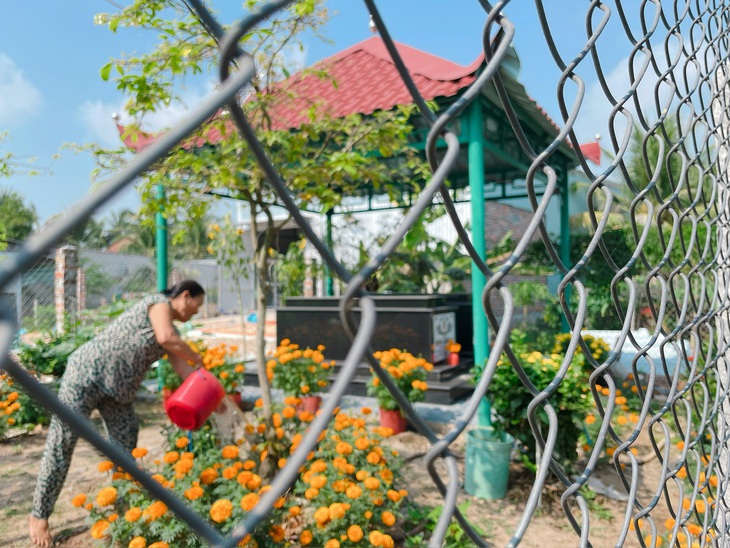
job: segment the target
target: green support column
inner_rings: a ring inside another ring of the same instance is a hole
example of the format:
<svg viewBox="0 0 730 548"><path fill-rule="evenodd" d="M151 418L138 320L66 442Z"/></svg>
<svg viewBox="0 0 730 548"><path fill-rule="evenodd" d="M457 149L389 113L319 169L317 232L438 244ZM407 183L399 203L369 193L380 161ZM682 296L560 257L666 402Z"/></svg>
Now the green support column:
<svg viewBox="0 0 730 548"><path fill-rule="evenodd" d="M156 213L156 246L157 268L157 287L158 291L162 291L168 287L168 257L167 234L167 222L161 210ZM161 202L164 198L164 186L158 183L157 188L157 197Z"/></svg>
<svg viewBox="0 0 730 548"><path fill-rule="evenodd" d="M468 132L469 138L468 153L469 182L471 194L471 214L472 218L471 227L473 245L483 261L486 257L485 230L485 212L484 189L485 182L484 143L482 108L481 102L478 98L468 108ZM487 322L481 300L486 281L482 273L472 261L471 277L472 283L472 300L474 339L474 359L477 364L482 364L489 354L489 342Z"/></svg>
<svg viewBox="0 0 730 548"><path fill-rule="evenodd" d="M331 209L326 212L326 243L329 249L332 250L333 243L332 236L332 211ZM334 291L332 273L330 268L325 263L325 292L326 296L334 296Z"/></svg>
<svg viewBox="0 0 730 548"><path fill-rule="evenodd" d="M563 264L569 267L571 266L570 255L570 232L569 219L570 215L569 208L569 190L568 185L567 170L564 168L559 171L560 205L560 254ZM570 331L570 327L565 315L563 313L561 323L561 330L564 334ZM567 302L570 303L570 299L572 286L566 286L565 295Z"/></svg>
<svg viewBox="0 0 730 548"><path fill-rule="evenodd" d="M486 260L485 225L485 209L484 188L485 184L484 139L482 107L481 100L478 98L468 107L466 119L468 131L468 158L469 182L471 197L471 225L473 246L482 260ZM489 355L489 336L487 320L482 303L482 294L486 284L486 280L483 274L472 260L471 276L472 284L472 308L474 359L474 364L483 364ZM491 426L491 407L486 397L481 399L478 414L478 422L480 426Z"/></svg>

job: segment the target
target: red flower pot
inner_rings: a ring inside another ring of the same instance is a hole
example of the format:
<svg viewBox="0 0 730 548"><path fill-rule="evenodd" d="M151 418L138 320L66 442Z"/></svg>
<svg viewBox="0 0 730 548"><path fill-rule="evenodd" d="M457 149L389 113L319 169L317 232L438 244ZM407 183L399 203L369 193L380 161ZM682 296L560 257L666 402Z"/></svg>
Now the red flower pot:
<svg viewBox="0 0 730 548"><path fill-rule="evenodd" d="M447 357L447 364L451 366L455 366L459 365L459 354L455 352L450 352Z"/></svg>
<svg viewBox="0 0 730 548"><path fill-rule="evenodd" d="M306 411L316 416L316 413L320 408L322 400L321 396L301 396L301 404L297 406L298 411Z"/></svg>
<svg viewBox="0 0 730 548"><path fill-rule="evenodd" d="M393 430L393 434L397 434L405 431L407 426L407 418L403 415L399 409L393 410L388 410L381 407L379 410L380 414L380 422L381 426L390 428Z"/></svg>

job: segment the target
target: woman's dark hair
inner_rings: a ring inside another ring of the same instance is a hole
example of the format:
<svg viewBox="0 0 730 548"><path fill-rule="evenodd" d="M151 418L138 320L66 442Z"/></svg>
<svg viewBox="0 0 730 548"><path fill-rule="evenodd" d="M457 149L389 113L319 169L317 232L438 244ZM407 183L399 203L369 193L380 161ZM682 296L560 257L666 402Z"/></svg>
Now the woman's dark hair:
<svg viewBox="0 0 730 548"><path fill-rule="evenodd" d="M200 284L193 280L184 280L161 292L165 296L173 298L178 296L185 291L188 291L192 297L196 297L200 295L204 295L205 291Z"/></svg>

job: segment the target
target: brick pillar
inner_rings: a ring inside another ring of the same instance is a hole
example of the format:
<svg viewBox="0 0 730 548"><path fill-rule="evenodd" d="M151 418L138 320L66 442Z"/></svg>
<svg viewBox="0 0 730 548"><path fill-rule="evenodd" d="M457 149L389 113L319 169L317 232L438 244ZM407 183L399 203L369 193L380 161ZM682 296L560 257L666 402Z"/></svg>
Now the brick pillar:
<svg viewBox="0 0 730 548"><path fill-rule="evenodd" d="M77 287L76 291L77 299L77 310L80 312L86 309L86 288L85 269L81 268L77 268Z"/></svg>
<svg viewBox="0 0 730 548"><path fill-rule="evenodd" d="M305 258L305 264L307 265L305 278L303 284L303 297L314 297L314 281L312 275L312 270L311 266L312 260L311 258Z"/></svg>
<svg viewBox="0 0 730 548"><path fill-rule="evenodd" d="M55 259L54 292L54 297L56 316L56 328L58 332L63 332L64 328L64 321L67 313L73 315L75 308L77 277L78 257L76 248L72 246L64 246L57 249Z"/></svg>

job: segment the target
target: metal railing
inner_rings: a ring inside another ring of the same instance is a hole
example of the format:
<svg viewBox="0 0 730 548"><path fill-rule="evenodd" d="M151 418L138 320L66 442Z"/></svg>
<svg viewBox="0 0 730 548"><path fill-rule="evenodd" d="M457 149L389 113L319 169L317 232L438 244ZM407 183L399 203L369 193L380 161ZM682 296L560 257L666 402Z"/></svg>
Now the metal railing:
<svg viewBox="0 0 730 548"><path fill-rule="evenodd" d="M310 432L274 480L258 506L226 537L136 466L134 459L102 438L90 424L69 412L57 398L6 356L18 326L6 309L0 310L0 347L4 356L2 365L29 393L125 470L187 523L190 529L213 545L232 547L266 517L275 502L293 483L362 361L369 360L410 420L431 445L424 463L443 500L443 509L429 545L440 546L454 517L476 545L486 545L456 506L461 477L450 444L466 429L494 376L503 353L534 396L527 413L541 455L537 475L510 544L519 545L533 516L549 473L566 486L562 496L563 510L581 545L590 546L591 514L580 490L590 478L607 443L617 446L613 459L628 496L623 517L617 524L615 545L623 545L634 526L639 544L655 546L658 528L652 513L662 501L677 520L669 535L670 545L679 545L680 532L690 538L687 527L697 500L708 504L697 540L702 545L729 545L727 511L730 456L728 353L730 334L728 322L730 254L728 202L728 34L730 10L723 1L585 2L586 43L573 58L563 58L554 40L554 29L541 0L535 6L547 47L560 74L557 89L563 127L544 150L533 150L498 72L516 33L507 4L479 0L486 16L483 37L486 65L458 102L439 114L431 112L411 79L373 0L364 0L397 68L429 127L426 153L433 173L403 221L375 257L353 276L340 264L303 216L235 98L256 74L252 57L239 49L239 40L261 21L290 4L291 0L272 1L224 32L200 0L188 2L221 45L220 89L190 113L183 123L160 138L82 202L53 229L34 238L0 270L0 290L94 212L225 105L280 198L333 273L348 285L340 301L341 320L352 340L351 349ZM440 436L431 430L374 360L370 341L378 319L374 300L362 289L438 193L463 244L488 281L481 299L495 337L490 357L468 406L448 432ZM525 179L533 210L532 222L502 267L492 272L479 256L459 219L444 182L456 162L460 142L449 125L489 84L495 86L511 128L531 163ZM562 278L558 295L573 333L566 354L549 385L542 391L530 382L508 342L514 307L509 287L503 282L537 233ZM548 160L564 142L571 146L591 183L587 198L592 206L600 195L603 205L599 212L590 207L592 237L576 266L565 265L542 224L548 201L557 191L557 177ZM580 346L594 368L589 384L602 420L597 439L577 478L568 475L552 454L559 434L553 395L561 384ZM585 324L588 293L580 275L590 257L601 254L613 270L612 301L623 327L606 361L597 364L579 334ZM607 121L613 157L608 167L595 171L581 154L574 129L586 91L579 72L590 65L611 108ZM612 426L618 387L609 372L627 341L635 350L634 371L641 357L650 365L645 384L636 383L643 408L629 436L621 437ZM618 22L632 48L625 66L629 81L627 89L613 89L597 47L610 21ZM635 250L627 264L616 264L602 238L615 200L628 202L623 214L634 235ZM642 431L648 435L660 476L649 497L638 492L642 460L632 452ZM657 326L647 344L638 342L630 329L641 299L647 300ZM658 232L662 259L652 265L645 250L652 225ZM677 474L687 465L697 471L686 494ZM684 441L678 460L669 458L672 434ZM631 134L636 127L644 134L638 151L630 152ZM502 300L503 316L499 321L489 304L495 294ZM657 398L657 379L664 374L669 384L661 398ZM638 96L642 82L656 91L647 101ZM608 404L603 408L597 384L600 380L608 391ZM621 194L607 181L613 174L624 182ZM436 140L444 139L447 151L437 161ZM358 324L351 312L354 298L358 298L361 318ZM677 120L676 134L669 138L669 116ZM434 465L442 459L447 473L443 479ZM533 190L540 173L543 197ZM671 348L677 357L671 365L666 356ZM547 415L547 427L538 418L538 412ZM639 173L631 157L641 158ZM659 347L659 360L648 352ZM575 306L569 296L571 290L578 298ZM718 485L708 483L714 474Z"/></svg>

